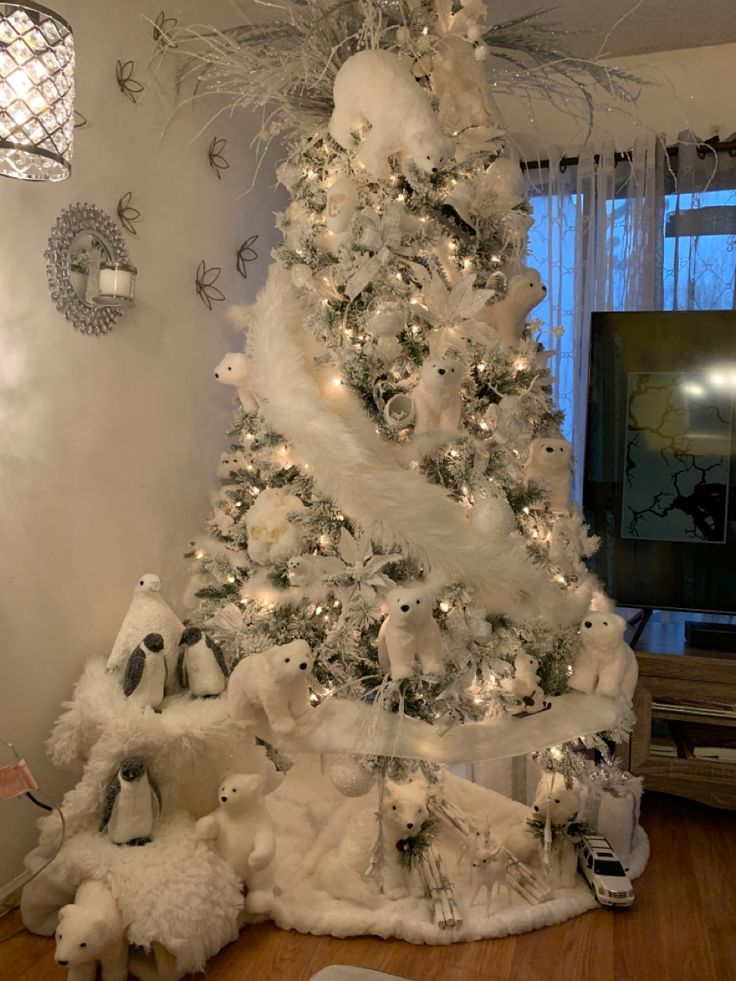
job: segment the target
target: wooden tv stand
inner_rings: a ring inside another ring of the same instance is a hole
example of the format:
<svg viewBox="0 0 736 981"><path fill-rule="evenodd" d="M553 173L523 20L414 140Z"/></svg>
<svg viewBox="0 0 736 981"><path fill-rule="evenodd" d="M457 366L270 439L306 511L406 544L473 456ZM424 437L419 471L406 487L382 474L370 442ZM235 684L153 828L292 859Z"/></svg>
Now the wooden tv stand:
<svg viewBox="0 0 736 981"><path fill-rule="evenodd" d="M736 654L719 654L684 647L683 623L660 623L652 622L643 633L635 652L639 665L639 680L634 697L635 725L630 744L621 748L624 762L632 773L643 776L646 788L696 800L715 807L736 809L736 762L711 761L695 758L685 738L678 738L678 733L687 733L687 725L731 727L736 739L736 716L704 715L664 706L669 699L691 699L736 705ZM652 755L651 733L653 720L665 720L672 731L678 754L672 758Z"/></svg>

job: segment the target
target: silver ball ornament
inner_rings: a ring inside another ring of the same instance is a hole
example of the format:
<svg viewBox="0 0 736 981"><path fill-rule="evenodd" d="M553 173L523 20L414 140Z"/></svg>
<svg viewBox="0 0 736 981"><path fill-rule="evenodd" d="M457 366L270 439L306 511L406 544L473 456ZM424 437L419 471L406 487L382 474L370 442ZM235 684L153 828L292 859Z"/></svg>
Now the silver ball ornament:
<svg viewBox="0 0 736 981"><path fill-rule="evenodd" d="M338 753L325 756L324 760L326 772L336 790L343 796L351 798L360 797L366 794L371 788L375 781L375 775L361 762L360 758L347 753Z"/></svg>

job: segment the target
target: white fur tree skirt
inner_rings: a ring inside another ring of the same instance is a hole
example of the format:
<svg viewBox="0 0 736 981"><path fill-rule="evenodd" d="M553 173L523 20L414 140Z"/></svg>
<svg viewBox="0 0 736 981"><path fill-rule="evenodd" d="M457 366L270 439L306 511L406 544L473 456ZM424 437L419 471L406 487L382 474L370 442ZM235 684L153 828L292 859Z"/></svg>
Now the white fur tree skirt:
<svg viewBox="0 0 736 981"><path fill-rule="evenodd" d="M549 901L532 906L513 891L494 896L487 915L485 899L471 908L472 891L467 860L458 870L458 854L462 839L455 831L443 828L438 837L438 846L455 889L455 896L465 921L460 928L441 929L435 925L427 899L410 897L392 901L383 896L366 898L372 905L365 905L329 894L330 880L324 875L328 856L333 855L341 832L353 836L359 853L364 847L366 867L375 824L376 788L362 798L342 798L313 759L304 759L290 770L283 784L269 798L269 806L278 830L277 856L271 870L275 888L252 891L246 899L246 913L249 920L272 919L278 926L303 932L344 937L372 934L385 938L394 937L414 943L444 944L510 935L558 923L596 907L597 903L580 875L574 888L556 890ZM448 773L445 782L445 796L481 825L490 817L493 834L501 840L528 816L529 808ZM629 866L631 879L643 873L649 854L649 843L645 832L639 827ZM338 893L341 887L339 879L332 879Z"/></svg>

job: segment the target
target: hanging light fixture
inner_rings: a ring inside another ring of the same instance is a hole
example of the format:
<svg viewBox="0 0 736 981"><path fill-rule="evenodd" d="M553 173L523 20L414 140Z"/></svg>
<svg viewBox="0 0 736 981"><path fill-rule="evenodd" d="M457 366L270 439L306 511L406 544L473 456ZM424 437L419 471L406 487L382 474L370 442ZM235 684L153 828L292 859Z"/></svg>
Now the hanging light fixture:
<svg viewBox="0 0 736 981"><path fill-rule="evenodd" d="M0 175L34 181L60 181L70 176L74 125L74 46L71 26L55 12L34 3L0 3Z"/></svg>

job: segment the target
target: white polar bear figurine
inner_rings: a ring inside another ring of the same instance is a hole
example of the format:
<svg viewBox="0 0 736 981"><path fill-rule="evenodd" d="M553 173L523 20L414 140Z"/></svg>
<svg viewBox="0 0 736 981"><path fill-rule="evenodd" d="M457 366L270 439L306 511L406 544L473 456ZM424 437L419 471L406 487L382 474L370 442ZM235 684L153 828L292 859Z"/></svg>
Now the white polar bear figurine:
<svg viewBox="0 0 736 981"><path fill-rule="evenodd" d="M459 426L462 410L461 388L464 375L463 365L459 360L449 357L434 357L430 356L422 366L419 382L412 392L416 415L415 434L433 433L438 431L455 432Z"/></svg>
<svg viewBox="0 0 736 981"><path fill-rule="evenodd" d="M254 413L257 409L257 403L247 384L248 368L248 359L244 353L231 352L225 355L215 369L214 374L216 379L221 383L231 385L235 387L243 409L247 413Z"/></svg>
<svg viewBox="0 0 736 981"><path fill-rule="evenodd" d="M512 713L517 717L523 717L541 712L551 708L551 703L545 698L545 694L540 686L539 675L539 662L537 658L530 654L522 652L515 657L515 674L510 684L510 689L519 702L519 710Z"/></svg>
<svg viewBox="0 0 736 981"><path fill-rule="evenodd" d="M313 662L313 656L308 644L302 640L295 640L287 644L274 646L264 651L251 654L240 661L231 672L227 693L229 715L233 718L255 726L266 720L275 734L288 735L293 731L297 720L310 710L309 687L309 676Z"/></svg>
<svg viewBox="0 0 736 981"><path fill-rule="evenodd" d="M298 528L289 522L289 514L304 511L304 504L300 499L283 488L268 488L260 493L245 515L245 524L248 537L247 552L252 561L260 565L266 565L284 561L299 551L300 537Z"/></svg>
<svg viewBox="0 0 736 981"><path fill-rule="evenodd" d="M263 796L264 778L259 774L232 774L225 777L218 791L219 807L196 822L195 832L200 839L211 842L215 850L231 867L235 873L246 885L250 885L253 876L271 863L275 853L275 840L271 818Z"/></svg>
<svg viewBox="0 0 736 981"><path fill-rule="evenodd" d="M555 512L562 513L569 511L569 502L572 477L572 444L563 438L538 437L531 441L528 458L525 465L525 475L527 480L536 482L544 486L548 492L550 509Z"/></svg>
<svg viewBox="0 0 736 981"><path fill-rule="evenodd" d="M56 941L55 960L60 967L68 967L68 981L94 981L99 963L103 981L126 981L128 974L128 947L123 923L113 895L103 883L95 880L85 880L77 890L74 902L60 908L55 937Z"/></svg>
<svg viewBox="0 0 736 981"><path fill-rule="evenodd" d="M349 57L337 73L334 84L334 109L329 125L330 136L347 151L354 148L353 132L369 123L371 127L356 156L374 178L389 178L391 171L387 157L401 152L412 158L417 168L426 173L437 172L451 157L455 148L442 131L428 96L395 54L384 50L363 50Z"/></svg>
<svg viewBox="0 0 736 981"><path fill-rule="evenodd" d="M511 277L508 283L506 295L502 300L487 303L478 316L479 320L495 329L500 344L504 347L517 347L521 340L527 316L535 306L543 300L546 295L546 287L542 284L539 272L535 269L525 268L518 274Z"/></svg>
<svg viewBox="0 0 736 981"><path fill-rule="evenodd" d="M423 586L399 585L387 594L388 615L380 627L378 638L378 655L381 668L395 680L411 677L415 660L420 663L423 673L442 676L445 672L441 631L432 613L432 599Z"/></svg>
<svg viewBox="0 0 736 981"><path fill-rule="evenodd" d="M376 806L365 805L346 826L344 812L340 809L322 830L307 860L307 867L314 867L318 887L336 899L345 900L367 907L378 907L382 901L374 879L368 874L366 857L376 844ZM393 901L409 896L421 897L425 893L418 872L401 867L397 842L416 836L429 815L427 803L428 787L425 779L418 774L405 784L387 780L384 786L380 828L383 861L381 867L383 896Z"/></svg>
<svg viewBox="0 0 736 981"><path fill-rule="evenodd" d="M314 586L344 572L346 567L338 557L307 554L302 554L289 559L287 563L287 575L292 586L299 587L309 587Z"/></svg>
<svg viewBox="0 0 736 981"><path fill-rule="evenodd" d="M575 659L573 672L569 685L574 689L588 694L593 693L614 698L622 695L631 701L638 679L638 663L632 650L623 638L627 623L622 617L614 613L602 612L589 612L580 624L580 636L581 648Z"/></svg>
<svg viewBox="0 0 736 981"><path fill-rule="evenodd" d="M567 829L577 816L580 808L580 789L578 784L567 787L563 774L546 772L541 775L530 814L523 824L512 829L504 842L505 846L518 860L534 869L544 869L544 846L543 839L544 827L549 815L549 823L553 835L549 867L546 871L547 880L553 888L572 888L576 883L577 859L573 840L567 833Z"/></svg>

